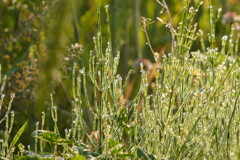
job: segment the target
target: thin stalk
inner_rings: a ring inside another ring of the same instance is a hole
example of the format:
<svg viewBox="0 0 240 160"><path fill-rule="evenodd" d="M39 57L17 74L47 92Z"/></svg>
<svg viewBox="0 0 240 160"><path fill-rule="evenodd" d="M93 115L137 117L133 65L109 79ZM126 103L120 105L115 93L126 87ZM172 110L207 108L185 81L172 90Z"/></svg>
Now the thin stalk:
<svg viewBox="0 0 240 160"><path fill-rule="evenodd" d="M230 129L232 122L234 116L236 111L239 106L237 105L240 94L240 91L239 91L236 98L233 111L232 112L228 125L227 136L227 149L228 153L227 151L228 157L230 160L230 142L229 144L230 138Z"/></svg>
<svg viewBox="0 0 240 160"><path fill-rule="evenodd" d="M139 32L140 18L140 6L141 0L134 0L134 8L135 24L135 39L137 51L138 59L141 59L142 57L142 52L140 44Z"/></svg>

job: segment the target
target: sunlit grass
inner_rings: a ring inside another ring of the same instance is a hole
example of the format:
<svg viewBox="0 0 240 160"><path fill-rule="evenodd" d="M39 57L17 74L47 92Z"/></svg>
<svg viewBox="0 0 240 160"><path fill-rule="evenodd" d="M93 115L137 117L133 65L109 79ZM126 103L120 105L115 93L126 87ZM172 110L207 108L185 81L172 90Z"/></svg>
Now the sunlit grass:
<svg viewBox="0 0 240 160"><path fill-rule="evenodd" d="M66 120L71 118L71 125L64 132L59 130L58 108L55 104L54 94L50 94L50 105L48 110L51 120L52 126L46 123L46 113L43 112L41 121L36 123L36 127L31 136L35 138L33 150L20 144L18 148L14 147L16 142L26 126L26 122L16 135L11 144L8 139L13 125L14 112L10 114L12 97L4 117L0 122L6 122L3 139L0 143L0 153L3 158L13 158L15 149L15 159L26 159L33 157L40 159L48 158L53 159L59 158L72 159L180 159L240 159L240 125L239 98L240 94L239 85L239 34L232 28L230 35L222 36L222 45L218 48L216 44L216 37L215 30L216 24L220 17L220 10L209 4L209 33L204 33L198 27L198 22L193 21L203 1L197 0L193 3L187 0L181 19L178 26L173 27L171 16L164 0L158 2L168 14L169 21L164 22L160 16L158 20L169 28L172 39L171 52L161 54L154 51L151 47L149 36L147 44L150 48L156 62L147 70L144 63L138 64L138 70L130 71L125 78L118 74L118 70L120 58L120 52L115 57L112 48L111 33L109 19L108 6L105 7L107 15L107 38L103 38L100 18L98 22L99 27L96 35L93 39L94 48L89 53L89 63L87 67L73 60L81 57L83 53L81 45L77 43L68 48L68 53L76 57L65 57L68 62L62 69L66 72L71 82L72 110L71 117L66 117ZM3 93L6 77L0 77L1 91L0 107L4 98ZM145 35L148 36L147 30L150 20L143 18ZM201 42L201 48L195 51L191 50L194 42ZM136 94L132 92L128 95L133 86L137 90ZM56 57L57 53L54 46L50 46ZM140 85L137 89L137 81L135 77L139 78ZM208 34L208 40L204 39L204 34ZM100 7L98 13L100 14Z"/></svg>

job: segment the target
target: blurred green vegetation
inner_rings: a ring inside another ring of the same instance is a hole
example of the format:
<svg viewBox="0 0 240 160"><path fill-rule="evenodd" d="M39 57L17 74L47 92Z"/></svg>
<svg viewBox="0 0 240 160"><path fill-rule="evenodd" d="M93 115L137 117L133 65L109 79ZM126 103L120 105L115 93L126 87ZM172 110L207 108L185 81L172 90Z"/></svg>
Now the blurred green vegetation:
<svg viewBox="0 0 240 160"><path fill-rule="evenodd" d="M125 77L128 70L132 68L133 62L139 58L146 58L153 62L154 59L149 48L146 44L146 38L141 29L141 17L150 18L154 23L149 25L147 29L154 51L165 54L170 51L171 36L168 28L156 20L156 17L161 17L164 21L168 21L168 16L164 13L160 14L162 7L154 0L53 0L0 0L0 61L3 73L7 75L9 80L7 86L6 94L16 93L16 97L13 103L13 109L16 110L16 117L15 126L21 126L28 118L31 125L28 129L29 133L35 127L35 123L40 117L42 111L46 111L49 104L50 93L53 93L56 98L56 103L61 113L59 118L69 116L70 120L71 104L72 95L71 92L71 80L66 77L72 74L67 72L67 68L62 68L63 64L68 63L64 61L66 57L72 60L67 66L71 68L71 64L76 63L80 66L87 66L90 52L94 47L93 38L98 32L98 15L101 20L103 42L107 42L108 35L107 28L105 6L109 5L112 46L114 55L120 50L121 58L118 73ZM216 28L217 41L216 46L220 46L221 37L230 31L230 26L221 24L222 15L227 12L239 12L240 4L238 0L210 0L217 14L217 8L222 8L220 19L217 23ZM175 27L181 21L185 0L170 0L168 4ZM209 30L207 1L199 10L196 21L200 22L198 27L208 34ZM200 42L198 39L193 46L191 50L196 50L200 48ZM59 124L59 128L66 128L71 121ZM27 136L22 140L25 144L29 144L30 138ZM74 54L81 53L79 61ZM67 52L72 49L82 50L75 52L73 51ZM70 46L76 43L80 46Z"/></svg>

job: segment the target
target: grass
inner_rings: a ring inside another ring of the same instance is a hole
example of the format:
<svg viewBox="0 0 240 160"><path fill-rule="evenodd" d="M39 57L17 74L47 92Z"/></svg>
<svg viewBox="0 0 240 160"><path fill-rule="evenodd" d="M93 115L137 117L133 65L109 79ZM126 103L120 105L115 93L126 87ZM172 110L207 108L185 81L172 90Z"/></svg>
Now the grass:
<svg viewBox="0 0 240 160"><path fill-rule="evenodd" d="M222 46L216 47L216 24L220 19L220 10L208 3L209 15L209 33L205 33L198 28L198 22L195 22L195 17L203 3L199 0L193 2L187 1L180 16L181 20L177 26L173 26L173 21L166 2L162 0L157 2L163 9L163 14L167 14L169 20L163 21L160 16L157 20L166 25L172 37L170 53L161 53L155 52L150 43L151 39L148 35L148 28L151 22L148 18L142 18L143 24L142 28L155 61L147 71L147 63L138 63L136 68L128 73L126 77L121 77L118 72L120 52L114 58L109 20L108 6L105 7L107 18L107 38L102 36L101 21L101 11L99 6L98 11L99 16L97 36L93 37L94 48L90 53L88 66L84 66L80 63L70 64L67 74L71 80L71 125L64 131L59 130L59 107L55 105L54 93L50 95L50 104L48 113L43 112L41 121L36 123L36 129L31 133L34 140L34 147L24 147L21 143L16 147L16 143L26 127L27 122L19 130L11 142L9 138L13 126L14 114L11 110L12 96L4 117L0 123L6 123L0 150L2 159L28 159L32 158L39 159L56 159L60 158L69 159L191 159L240 159L240 125L239 98L240 94L239 85L239 33L232 28L230 34L222 37ZM83 54L79 44L70 46L69 51L81 57ZM4 98L3 93L6 77L1 78L1 107ZM47 45L48 51L57 56L56 46ZM201 47L197 50L192 50L192 45L197 42L201 42ZM136 94L129 88L136 86ZM52 74L50 70L42 75ZM53 62L47 58L46 64ZM62 43L55 41L57 47ZM53 27L60 23L56 22ZM58 17L57 22L62 18ZM206 34L208 39L204 39ZM57 36L52 38L56 40ZM58 58L58 67L60 62ZM47 123L51 122L52 126Z"/></svg>

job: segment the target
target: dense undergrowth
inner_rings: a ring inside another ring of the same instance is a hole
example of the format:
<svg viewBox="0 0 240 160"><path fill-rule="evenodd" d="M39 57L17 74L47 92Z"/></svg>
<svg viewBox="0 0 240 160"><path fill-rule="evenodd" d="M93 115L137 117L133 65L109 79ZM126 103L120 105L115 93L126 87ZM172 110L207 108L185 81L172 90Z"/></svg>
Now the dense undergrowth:
<svg viewBox="0 0 240 160"><path fill-rule="evenodd" d="M141 19L143 32L147 38L147 44L152 52L155 62L153 63L145 59L141 59L135 62L132 70L123 78L118 73L118 67L121 53L113 56L110 23L107 29L108 38L103 38L100 17L97 35L93 38L94 48L90 53L89 64L84 67L80 62L83 55L82 46L74 43L68 50L70 57L65 57L64 69L66 78L71 79L71 91L72 99L70 103L72 108L71 115L65 119L71 118L71 125L64 131L59 130L58 119L59 107L55 105L54 94L50 94L50 102L49 111L51 119L46 120L46 113L43 111L41 120L37 124L31 135L34 140L33 146L26 146L16 143L26 127L28 122L22 126L12 140L8 140L13 127L14 115L11 106L14 96L12 95L6 112L0 122L5 124L0 144L1 159L127 159L240 159L240 118L239 97L240 93L239 86L240 77L239 54L239 34L236 28L239 20L232 18L230 33L221 38L222 44L218 49L216 45L215 27L217 22L221 20L221 10L215 8L208 2L209 20L209 33L204 33L198 27L198 22L195 22L195 17L203 2L199 0L186 2L181 15L181 20L178 25L174 26L166 2L162 0L157 2L168 16L168 21L161 20L161 15L157 20L164 24L169 30L172 38L171 49L170 53L161 53L155 52L151 45L147 30L152 21L146 18ZM6 77L0 77L1 91L0 107L3 103ZM197 50L192 50L193 43L197 41L201 42L201 47ZM105 6L107 17L107 23L109 23L108 6ZM138 89L135 94L132 90L133 86ZM47 121L53 123L52 127L48 126ZM48 47L56 52L55 48ZM207 39L203 38L207 34Z"/></svg>

